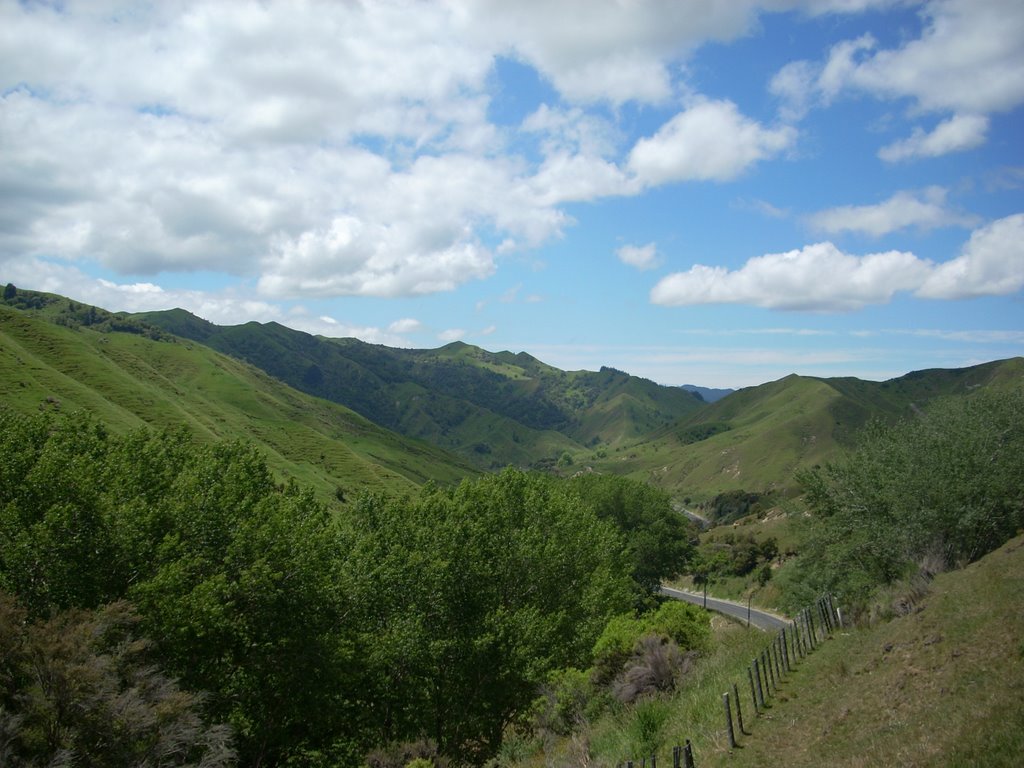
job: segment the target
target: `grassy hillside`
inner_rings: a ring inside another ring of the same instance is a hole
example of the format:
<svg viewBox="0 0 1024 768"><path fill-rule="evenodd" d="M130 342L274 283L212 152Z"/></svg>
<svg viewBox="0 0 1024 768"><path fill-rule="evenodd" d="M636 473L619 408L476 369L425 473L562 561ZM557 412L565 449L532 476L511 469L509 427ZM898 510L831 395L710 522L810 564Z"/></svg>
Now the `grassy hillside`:
<svg viewBox="0 0 1024 768"><path fill-rule="evenodd" d="M757 720L742 749L730 755L713 748L701 765L756 766L772 763L793 766L820 766L824 755L833 766L1018 766L1024 747L1024 537L1019 537L963 570L940 575L909 614L870 629L845 629L809 658L786 684L768 717Z"/></svg>
<svg viewBox="0 0 1024 768"><path fill-rule="evenodd" d="M383 426L460 453L481 467L494 467L555 459L563 452L577 453L593 446L615 447L642 437L703 407L700 400L682 389L664 386L614 370L563 372L524 353L491 352L459 342L434 350L395 349L350 339L327 339L296 331L275 323L217 327L178 309L135 316L149 324L205 344L246 361L302 391L340 403Z"/></svg>
<svg viewBox="0 0 1024 768"><path fill-rule="evenodd" d="M768 645L768 635L717 616L713 621L714 647L689 673L682 691L614 710L587 724L571 738L527 739L509 744L503 766L523 768L589 765L610 767L656 754L659 764L670 764L672 746L692 740L697 766L743 768L768 765L877 767L900 766L1019 766L1024 745L1024 538L1020 536L965 569L939 575L923 595L918 593L909 613L869 628L839 630L786 676L760 716L753 715L746 666ZM728 748L721 697L735 683L739 689L747 734L738 734L739 749Z"/></svg>
<svg viewBox="0 0 1024 768"><path fill-rule="evenodd" d="M27 312L0 305L0 395L6 405L20 411L85 409L119 432L145 424L159 428L183 425L203 439L242 438L255 442L281 477L293 477L316 488L325 497L335 498L337 488L350 491L360 488L408 490L430 479L449 483L472 472L467 465L431 445L399 437L341 406L299 393L249 365L202 346L165 337L157 342L144 333L99 331L110 318L103 314L95 326L71 328L50 321L67 315L67 301L54 296L47 305Z"/></svg>
<svg viewBox="0 0 1024 768"><path fill-rule="evenodd" d="M892 419L911 416L933 397L966 393L978 387L1017 387L1024 378L1024 359L1016 358L962 369L918 371L886 382L872 382L851 378L822 379L792 375L760 386L742 389L653 434L649 440L633 444L603 459L593 458L594 469L631 475L651 481L676 495L704 499L724 491L740 489L757 491L793 489L795 471L826 461L851 445L858 430L872 418Z"/></svg>

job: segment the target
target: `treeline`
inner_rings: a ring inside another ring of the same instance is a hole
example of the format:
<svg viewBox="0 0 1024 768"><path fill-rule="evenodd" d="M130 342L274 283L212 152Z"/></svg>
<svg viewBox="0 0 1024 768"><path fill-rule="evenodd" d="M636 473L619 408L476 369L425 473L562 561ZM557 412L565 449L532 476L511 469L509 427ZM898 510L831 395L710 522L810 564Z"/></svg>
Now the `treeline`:
<svg viewBox="0 0 1024 768"><path fill-rule="evenodd" d="M183 432L112 434L88 417L25 416L0 412L0 763L120 765L361 765L373 749L380 765L415 741L460 763L479 763L496 752L507 726L527 723L539 687L558 671L593 666L596 646L614 616L652 617L649 587L683 567L692 550L689 533L663 495L621 478L593 478L571 482L510 470L453 488L428 487L414 499L364 495L345 519L336 519L307 489L277 483L260 454L240 441L200 445Z"/></svg>
<svg viewBox="0 0 1024 768"><path fill-rule="evenodd" d="M836 594L849 608L864 604L879 588L920 573L928 574L969 563L993 550L1024 529L1024 389L1005 391L980 390L970 395L937 400L916 417L893 425L871 424L861 432L859 446L844 460L803 473L800 478L813 514L809 521L810 533L800 552L800 572L794 582L793 600L821 591Z"/></svg>

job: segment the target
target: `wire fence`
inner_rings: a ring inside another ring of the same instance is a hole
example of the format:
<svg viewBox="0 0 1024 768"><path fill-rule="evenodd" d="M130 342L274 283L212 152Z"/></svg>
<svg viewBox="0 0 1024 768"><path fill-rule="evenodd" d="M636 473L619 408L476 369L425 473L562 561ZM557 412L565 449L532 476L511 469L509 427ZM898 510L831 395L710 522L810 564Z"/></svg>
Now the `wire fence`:
<svg viewBox="0 0 1024 768"><path fill-rule="evenodd" d="M843 627L842 614L831 595L825 595L803 610L771 639L768 644L748 665L745 689L749 686L749 702L755 718L767 710L771 702L779 693L780 685L801 660L817 649L820 644L837 629ZM738 748L740 737L753 736L743 720L743 698L740 694L740 685L733 681L730 691L723 692L722 698L725 732L730 749ZM672 748L672 768L696 768L694 753L690 740L686 739L684 744ZM619 764L620 768L657 768L658 760L655 754L638 760L628 760Z"/></svg>

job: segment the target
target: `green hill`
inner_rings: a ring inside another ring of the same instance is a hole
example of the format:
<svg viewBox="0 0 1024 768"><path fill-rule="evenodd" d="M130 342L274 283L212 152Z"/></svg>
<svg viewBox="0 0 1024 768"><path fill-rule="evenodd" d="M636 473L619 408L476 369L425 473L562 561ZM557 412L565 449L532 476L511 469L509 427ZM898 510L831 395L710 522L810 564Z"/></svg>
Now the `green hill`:
<svg viewBox="0 0 1024 768"><path fill-rule="evenodd" d="M301 391L345 405L376 423L410 437L423 439L458 453L482 467L529 464L599 445L611 447L634 441L701 408L704 404L690 393L613 370L565 372L547 365L525 353L492 352L458 342L433 350L395 349L351 339L328 339L296 331L275 323L218 327L177 309L136 315L145 323L196 341L246 361Z"/></svg>
<svg viewBox="0 0 1024 768"><path fill-rule="evenodd" d="M849 378L817 378L792 375L760 386L742 389L696 412L605 459L592 461L595 469L645 478L677 495L702 499L730 490L764 491L793 489L795 471L826 461L851 445L858 430L872 418L892 419L911 416L931 399L939 396L964 394L976 388L1019 386L1024 380L1024 357L959 369L937 369L915 372L882 383Z"/></svg>
<svg viewBox="0 0 1024 768"><path fill-rule="evenodd" d="M256 444L282 478L293 477L332 499L356 488L403 490L413 488L429 480L452 482L474 472L465 462L429 444L399 436L338 405L300 393L255 368L202 345L183 341L132 319L76 304L60 297L19 292L34 303L16 308L0 305L0 394L5 405L20 411L85 409L118 432L146 424L158 428L184 426L202 439L243 438ZM78 323L81 314L90 325Z"/></svg>

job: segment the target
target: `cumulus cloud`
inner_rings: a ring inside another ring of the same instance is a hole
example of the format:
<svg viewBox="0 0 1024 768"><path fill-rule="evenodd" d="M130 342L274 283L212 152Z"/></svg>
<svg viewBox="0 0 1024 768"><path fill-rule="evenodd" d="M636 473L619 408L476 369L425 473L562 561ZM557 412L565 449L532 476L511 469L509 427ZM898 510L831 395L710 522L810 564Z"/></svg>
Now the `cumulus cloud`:
<svg viewBox="0 0 1024 768"><path fill-rule="evenodd" d="M880 149L878 155L883 161L894 162L923 157L935 157L958 151L971 149L984 143L989 125L989 118L979 115L965 115L957 114L947 120L940 122L932 132L926 132L920 128L916 128L910 137L893 143Z"/></svg>
<svg viewBox="0 0 1024 768"><path fill-rule="evenodd" d="M473 34L499 49L506 49L536 67L564 96L577 103L604 101L617 105L630 101L662 104L674 95L669 62L684 56L707 40L729 41L747 33L755 22L761 4L755 0L728 0L711 2L688 0L648 0L644 2L625 3L608 0L566 0L554 4L545 0L472 0L464 20Z"/></svg>
<svg viewBox="0 0 1024 768"><path fill-rule="evenodd" d="M862 206L843 206L822 211L809 217L809 223L814 228L832 235L844 232L854 232L879 237L904 228L915 227L923 230L951 226L970 226L976 219L950 210L945 203L947 192L943 187L931 187L918 194L900 191L882 203Z"/></svg>
<svg viewBox="0 0 1024 768"><path fill-rule="evenodd" d="M1024 37L1024 6L1015 0L934 0L925 4L921 11L925 24L921 37L907 42L897 48L878 50L849 66L843 66L837 84L891 97L910 97L925 109L981 114L1011 109L1024 101L1024 48L1019 44Z"/></svg>
<svg viewBox="0 0 1024 768"><path fill-rule="evenodd" d="M643 184L652 185L678 181L725 181L735 178L756 162L776 155L792 145L796 135L795 130L787 126L770 129L743 115L733 102L724 100L701 100L671 119L652 136L638 141L629 155L628 167Z"/></svg>
<svg viewBox="0 0 1024 768"><path fill-rule="evenodd" d="M673 306L707 304L745 304L772 309L820 311L851 311L872 304L888 302L897 291L912 289L920 285L928 273L928 265L910 253L891 251L860 257L844 253L831 243L823 242L785 253L769 254L751 259L740 269L733 271L724 268L695 265L689 271L666 276L651 290L652 303Z"/></svg>
<svg viewBox="0 0 1024 768"><path fill-rule="evenodd" d="M655 243L649 243L642 246L632 245L625 245L616 250L616 254L623 263L641 270L648 270L657 266L658 262L657 248Z"/></svg>
<svg viewBox="0 0 1024 768"><path fill-rule="evenodd" d="M893 48L884 48L870 33L835 44L824 62L796 61L783 66L771 80L770 91L781 100L780 115L789 120L801 119L814 104L827 104L845 92L862 92L881 98L911 100L914 111L953 113L928 133L919 127L910 136L881 148L878 155L888 162L941 155L972 148L985 142L989 114L1008 111L1024 103L1024 50L1019 41L1024 38L1024 5L1014 0L931 0L921 5L922 34Z"/></svg>
<svg viewBox="0 0 1024 768"><path fill-rule="evenodd" d="M959 257L937 266L916 293L920 297L938 299L959 299L1012 294L1024 287L1024 214L1016 214L993 222L973 232Z"/></svg>
<svg viewBox="0 0 1024 768"><path fill-rule="evenodd" d="M939 264L908 252L892 251L857 256L843 252L830 242L813 244L797 250L752 258L737 270L699 265L664 278L651 290L651 302L662 305L743 304L771 309L837 312L857 310L869 305L889 302L899 292L908 292L925 299L958 299L1011 294L1024 287L1024 213L997 220L973 232L959 257Z"/></svg>

